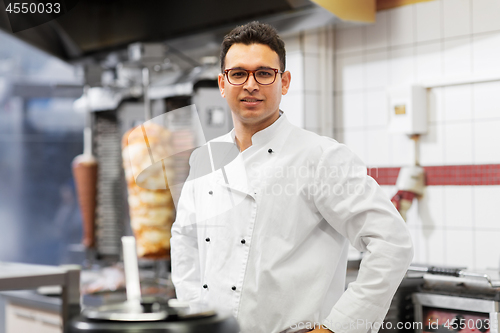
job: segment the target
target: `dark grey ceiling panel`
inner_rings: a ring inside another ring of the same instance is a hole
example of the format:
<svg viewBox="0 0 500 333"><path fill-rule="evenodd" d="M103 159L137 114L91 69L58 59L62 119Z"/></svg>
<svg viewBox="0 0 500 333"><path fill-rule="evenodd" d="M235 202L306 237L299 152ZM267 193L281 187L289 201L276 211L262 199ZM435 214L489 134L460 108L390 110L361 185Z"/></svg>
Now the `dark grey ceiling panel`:
<svg viewBox="0 0 500 333"><path fill-rule="evenodd" d="M133 42L163 41L231 26L243 22L270 16L296 12L313 5L307 0L254 0L250 1L218 0L213 1L199 0L80 0L76 6L67 13L52 21L14 34L17 37L48 53L67 61L122 48ZM12 34L5 10L3 1L0 1L0 28Z"/></svg>

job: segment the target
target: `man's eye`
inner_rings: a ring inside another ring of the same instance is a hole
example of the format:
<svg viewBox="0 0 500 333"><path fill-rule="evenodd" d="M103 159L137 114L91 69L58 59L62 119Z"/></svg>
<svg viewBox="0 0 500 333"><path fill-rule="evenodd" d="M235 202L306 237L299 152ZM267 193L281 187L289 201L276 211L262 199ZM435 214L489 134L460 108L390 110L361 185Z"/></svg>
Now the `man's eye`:
<svg viewBox="0 0 500 333"><path fill-rule="evenodd" d="M257 76L262 77L269 77L273 75L274 73L275 72L267 71L257 71Z"/></svg>
<svg viewBox="0 0 500 333"><path fill-rule="evenodd" d="M239 72L230 72L230 76L236 78L238 78L246 76L246 72L242 71L237 71Z"/></svg>

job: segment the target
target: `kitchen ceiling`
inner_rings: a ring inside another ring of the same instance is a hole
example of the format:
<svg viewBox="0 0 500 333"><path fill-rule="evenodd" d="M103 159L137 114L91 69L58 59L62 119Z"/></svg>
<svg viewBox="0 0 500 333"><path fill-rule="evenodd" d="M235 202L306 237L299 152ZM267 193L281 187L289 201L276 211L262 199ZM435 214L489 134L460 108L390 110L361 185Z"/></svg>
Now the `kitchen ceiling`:
<svg viewBox="0 0 500 333"><path fill-rule="evenodd" d="M253 0L248 2L229 0L208 1L204 0L159 1L119 0L83 0L67 13L52 21L18 32L13 35L65 61L72 61L108 53L114 50L124 49L129 44L137 41L150 42L177 40L177 45L184 45L179 40L189 43L189 37L195 44L200 37L192 39L195 36L203 36L208 33L222 40L222 36L236 25L253 20L267 21L275 25L281 33L294 27L306 28L332 21L335 17L331 13L307 0ZM12 34L3 2L0 2L0 28Z"/></svg>

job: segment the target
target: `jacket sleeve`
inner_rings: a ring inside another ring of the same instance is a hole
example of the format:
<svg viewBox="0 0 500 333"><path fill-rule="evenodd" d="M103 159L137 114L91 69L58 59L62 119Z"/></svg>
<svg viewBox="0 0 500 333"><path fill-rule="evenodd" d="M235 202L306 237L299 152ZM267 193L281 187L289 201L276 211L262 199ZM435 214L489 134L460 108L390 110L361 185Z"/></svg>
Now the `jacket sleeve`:
<svg viewBox="0 0 500 333"><path fill-rule="evenodd" d="M345 145L336 144L323 152L314 177L315 184L319 189L314 199L316 207L328 223L349 240L352 245L364 254L356 281L351 283L333 308L323 324L335 333L358 333L377 332L386 314L396 290L401 282L413 257L413 247L410 235L406 225L398 212L374 179L368 176L366 168L360 159L351 152Z"/></svg>
<svg viewBox="0 0 500 333"><path fill-rule="evenodd" d="M193 182L193 168L191 167L189 176L183 186L177 206L176 219L173 224L171 232L172 236L170 241L171 247L171 256L172 280L175 287L177 299L184 302L195 302L199 300L201 279L200 274L200 265L197 236L197 228L195 210L195 206ZM190 165L193 165L192 161L195 155L193 152L190 159Z"/></svg>

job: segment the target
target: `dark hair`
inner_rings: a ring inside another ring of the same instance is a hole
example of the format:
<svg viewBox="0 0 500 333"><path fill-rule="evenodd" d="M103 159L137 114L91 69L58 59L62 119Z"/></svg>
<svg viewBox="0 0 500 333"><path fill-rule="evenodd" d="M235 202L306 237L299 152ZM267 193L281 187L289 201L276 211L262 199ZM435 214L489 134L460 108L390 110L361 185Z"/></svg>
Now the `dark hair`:
<svg viewBox="0 0 500 333"><path fill-rule="evenodd" d="M225 62L225 58L228 51L233 44L240 43L247 45L256 44L263 44L268 46L278 54L280 63L280 71L285 71L285 57L286 59L285 45L283 41L279 36L276 29L270 25L254 21L235 28L225 36L221 46L220 60L222 73L224 70Z"/></svg>

